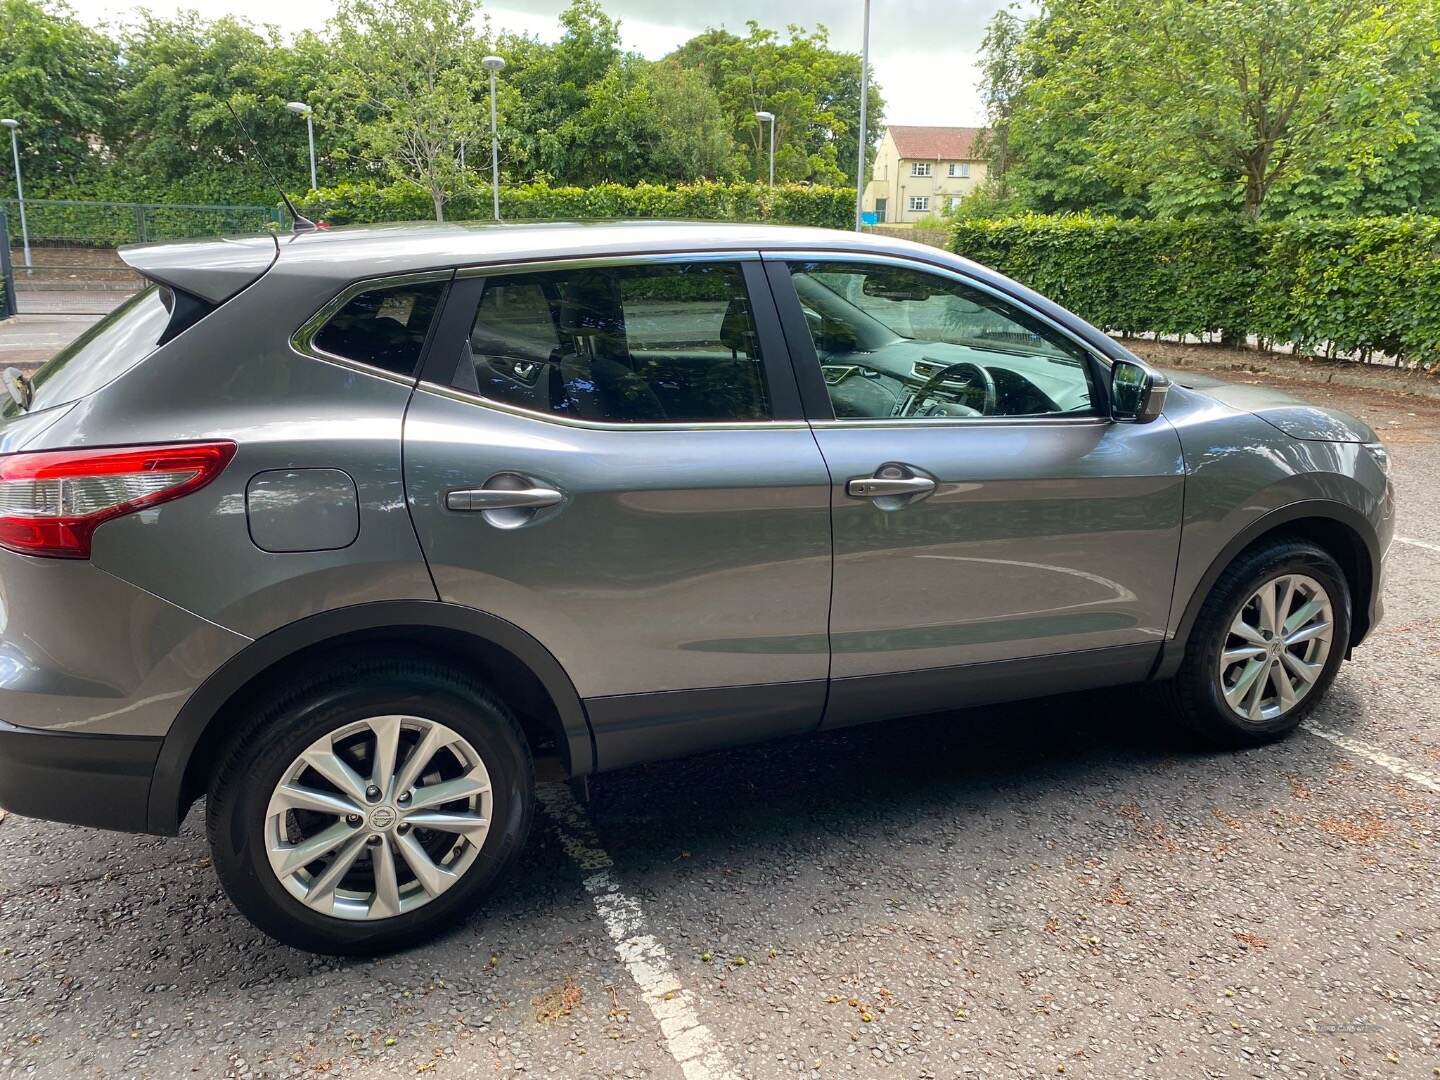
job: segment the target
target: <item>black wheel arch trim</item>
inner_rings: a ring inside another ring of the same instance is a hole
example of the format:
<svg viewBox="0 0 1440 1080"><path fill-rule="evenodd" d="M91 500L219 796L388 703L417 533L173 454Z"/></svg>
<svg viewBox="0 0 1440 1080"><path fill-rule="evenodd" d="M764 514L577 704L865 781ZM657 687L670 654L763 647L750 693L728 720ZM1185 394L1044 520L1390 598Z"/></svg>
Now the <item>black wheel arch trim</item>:
<svg viewBox="0 0 1440 1080"><path fill-rule="evenodd" d="M1303 500L1269 511L1232 537L1213 560L1187 600L1185 609L1174 636L1166 641L1151 678L1164 679L1173 675L1183 660L1189 636L1201 608L1216 580L1243 550L1265 535L1296 521L1319 518L1333 521L1347 528L1360 542L1364 560L1359 567L1360 588L1352 599L1351 637L1349 647L1359 644L1369 630L1382 556L1379 538L1373 525L1363 514L1349 506L1326 500Z"/></svg>
<svg viewBox="0 0 1440 1080"><path fill-rule="evenodd" d="M226 704L256 676L299 651L360 631L386 629L450 630L472 636L509 651L530 669L554 701L564 733L560 745L568 775L574 778L592 773L595 759L593 739L584 705L563 666L543 644L515 624L477 609L439 601L401 600L372 602L335 609L292 622L258 638L213 672L185 702L160 747L149 792L147 821L149 833L176 834L182 817L186 771L197 746Z"/></svg>

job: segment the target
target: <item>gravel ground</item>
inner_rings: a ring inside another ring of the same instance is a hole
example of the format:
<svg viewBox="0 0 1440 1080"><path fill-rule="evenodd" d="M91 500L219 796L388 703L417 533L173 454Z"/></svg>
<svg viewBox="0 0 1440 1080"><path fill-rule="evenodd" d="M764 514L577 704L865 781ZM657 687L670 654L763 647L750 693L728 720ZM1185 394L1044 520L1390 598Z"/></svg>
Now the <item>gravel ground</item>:
<svg viewBox="0 0 1440 1080"><path fill-rule="evenodd" d="M1310 731L1262 751L1218 754L1185 750L1145 691L1123 689L862 728L601 776L586 814L614 866L610 876L640 909L732 1071L738 1076L1181 1076L1414 1077L1440 1074L1440 796ZM314 958L269 943L231 911L207 862L198 811L178 840L99 833L11 817L0 823L0 1075L75 1076L682 1076L570 857L542 819L509 885L444 940L394 957L358 962ZM1399 543L1390 562L1386 622L1342 673L1314 723L1440 779L1440 551ZM1317 387L1302 392L1366 416L1390 442L1400 500L1399 536L1440 546L1440 407L1387 393Z"/></svg>

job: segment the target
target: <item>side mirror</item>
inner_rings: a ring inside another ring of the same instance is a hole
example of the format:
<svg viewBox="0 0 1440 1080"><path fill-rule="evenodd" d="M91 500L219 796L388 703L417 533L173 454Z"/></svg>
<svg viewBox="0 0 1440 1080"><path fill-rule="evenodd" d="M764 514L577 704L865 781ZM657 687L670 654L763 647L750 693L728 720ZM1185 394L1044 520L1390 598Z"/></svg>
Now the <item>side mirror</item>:
<svg viewBox="0 0 1440 1080"><path fill-rule="evenodd" d="M1118 359L1113 362L1111 371L1110 409L1112 419L1120 422L1149 423L1161 415L1169 387L1169 379L1134 362Z"/></svg>

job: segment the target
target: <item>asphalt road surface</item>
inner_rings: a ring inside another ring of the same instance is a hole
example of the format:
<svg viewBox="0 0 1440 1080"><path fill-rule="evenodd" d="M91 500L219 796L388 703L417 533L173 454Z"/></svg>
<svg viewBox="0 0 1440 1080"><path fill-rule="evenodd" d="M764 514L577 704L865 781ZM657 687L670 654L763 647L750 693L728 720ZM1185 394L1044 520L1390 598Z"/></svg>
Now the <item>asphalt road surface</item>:
<svg viewBox="0 0 1440 1080"><path fill-rule="evenodd" d="M604 775L583 809L553 786L530 843L506 887L440 941L387 959L336 962L272 945L231 910L208 863L198 809L177 840L99 833L13 817L0 823L0 1075L266 1076L867 1077L1440 1076L1440 406L1376 393L1301 391L1364 414L1390 442L1400 497L1399 537L1389 568L1386 622L1347 666L1310 726L1282 744L1245 753L1196 753L1174 740L1171 720L1143 691L1124 689L862 728Z"/></svg>

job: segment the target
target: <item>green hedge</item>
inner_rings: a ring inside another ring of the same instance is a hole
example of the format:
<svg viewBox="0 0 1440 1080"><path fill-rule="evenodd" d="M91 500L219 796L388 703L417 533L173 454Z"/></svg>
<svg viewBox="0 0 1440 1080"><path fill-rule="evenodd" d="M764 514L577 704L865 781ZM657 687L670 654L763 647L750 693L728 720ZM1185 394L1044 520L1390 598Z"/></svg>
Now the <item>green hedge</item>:
<svg viewBox="0 0 1440 1080"><path fill-rule="evenodd" d="M1427 366L1440 362L1440 219L1423 217L1290 220L1261 223L1232 218L1173 221L1120 219L1079 215L959 222L952 231L953 250L1020 280L1110 332L1194 335L1219 332L1291 343L1303 351L1380 352Z"/></svg>
<svg viewBox="0 0 1440 1080"><path fill-rule="evenodd" d="M766 221L845 228L853 221L854 189L783 184L772 189L763 185L701 182L676 186L603 184L591 187L552 187L538 183L501 188L501 213L504 220L585 220L635 218ZM433 204L422 187L404 182L383 186L371 183L345 183L296 201L303 214L335 224L433 219ZM456 193L446 205L447 220L483 220L491 218L491 194L489 188L475 188Z"/></svg>

